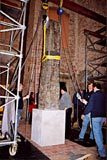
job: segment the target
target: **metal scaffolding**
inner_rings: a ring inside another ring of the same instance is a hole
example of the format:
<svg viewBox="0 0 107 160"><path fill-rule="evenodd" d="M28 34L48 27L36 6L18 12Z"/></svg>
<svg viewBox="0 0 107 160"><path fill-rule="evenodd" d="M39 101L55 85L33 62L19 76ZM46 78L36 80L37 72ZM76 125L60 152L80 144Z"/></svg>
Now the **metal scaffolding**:
<svg viewBox="0 0 107 160"><path fill-rule="evenodd" d="M6 1L1 0L0 5L1 6L0 11L0 108L3 108L4 112L3 111L3 116L8 123L7 125L3 125L3 121L2 119L1 132L0 131L1 137L5 136L7 138L6 140L0 139L0 147L6 145L10 145L9 152L12 156L16 154L17 148L17 113L18 109L19 93L19 87L21 75L21 71L23 52L23 45L25 29L26 29L25 23L26 15L26 11L28 0L22 0ZM13 94L12 92L12 88L16 81L17 79L17 95ZM14 125L14 131L12 137L11 134L11 123L15 124ZM16 109L15 106L15 101L16 103ZM10 118L8 117L11 116Z"/></svg>
<svg viewBox="0 0 107 160"><path fill-rule="evenodd" d="M104 31L105 27L104 27L98 31L94 32L93 32L89 30L84 30L84 33L86 37L85 54L85 83L87 88L87 82L91 80L96 81L101 81L99 82L104 83L106 82L107 70L107 50L106 45L107 37L103 34L97 33L100 32Z"/></svg>

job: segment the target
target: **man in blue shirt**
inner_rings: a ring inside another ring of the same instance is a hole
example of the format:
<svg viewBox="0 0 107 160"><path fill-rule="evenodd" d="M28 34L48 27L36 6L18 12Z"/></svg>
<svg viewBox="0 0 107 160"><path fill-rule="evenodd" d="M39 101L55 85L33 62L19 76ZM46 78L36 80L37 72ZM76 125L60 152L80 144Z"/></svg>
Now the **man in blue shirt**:
<svg viewBox="0 0 107 160"><path fill-rule="evenodd" d="M82 126L79 136L78 140L77 138L76 141L84 141L85 134L89 124L90 122L90 126L91 128L91 123L90 119L91 121L90 117L90 113L89 113L85 115L83 121ZM80 99L81 103L83 100L85 101L85 109L87 107L89 100L93 92L93 82L90 82L88 85L88 91L85 96L85 99L84 99ZM89 140L90 143L93 143L94 141L94 137L92 129L91 130Z"/></svg>
<svg viewBox="0 0 107 160"><path fill-rule="evenodd" d="M84 116L85 115L89 113L91 113L92 123L92 127L94 135L95 140L98 150L99 155L101 159L102 160L106 159L106 155L103 143L103 138L102 127L105 120L106 114L106 98L104 94L101 90L101 85L99 83L95 83L94 86L94 93L92 94L88 104L84 112Z"/></svg>

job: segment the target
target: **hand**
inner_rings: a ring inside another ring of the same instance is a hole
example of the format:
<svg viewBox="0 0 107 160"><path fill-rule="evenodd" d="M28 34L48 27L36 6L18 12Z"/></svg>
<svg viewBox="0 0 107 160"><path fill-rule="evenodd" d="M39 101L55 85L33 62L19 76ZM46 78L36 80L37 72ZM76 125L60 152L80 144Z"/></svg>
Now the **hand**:
<svg viewBox="0 0 107 160"><path fill-rule="evenodd" d="M27 96L24 98L29 99L29 95L25 95Z"/></svg>
<svg viewBox="0 0 107 160"><path fill-rule="evenodd" d="M81 117L82 121L84 119L85 115L82 114Z"/></svg>
<svg viewBox="0 0 107 160"><path fill-rule="evenodd" d="M27 95L23 97L23 100L29 99L29 95Z"/></svg>
<svg viewBox="0 0 107 160"><path fill-rule="evenodd" d="M84 99L79 100L86 105L87 105L88 102Z"/></svg>
<svg viewBox="0 0 107 160"><path fill-rule="evenodd" d="M105 117L103 124L103 125L107 125L107 119Z"/></svg>
<svg viewBox="0 0 107 160"><path fill-rule="evenodd" d="M66 106L64 110L65 110L66 112L67 108Z"/></svg>
<svg viewBox="0 0 107 160"><path fill-rule="evenodd" d="M79 93L78 92L76 95L77 99L79 99L80 101L81 97Z"/></svg>
<svg viewBox="0 0 107 160"><path fill-rule="evenodd" d="M86 106L88 102L84 99L83 98L83 102Z"/></svg>

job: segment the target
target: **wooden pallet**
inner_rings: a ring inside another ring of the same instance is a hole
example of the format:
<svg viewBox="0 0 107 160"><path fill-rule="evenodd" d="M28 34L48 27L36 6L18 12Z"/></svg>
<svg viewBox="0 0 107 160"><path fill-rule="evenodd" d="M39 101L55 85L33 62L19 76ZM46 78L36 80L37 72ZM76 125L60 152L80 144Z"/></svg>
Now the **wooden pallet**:
<svg viewBox="0 0 107 160"><path fill-rule="evenodd" d="M77 160L91 160L92 158L92 154L89 154L85 155L81 157L76 159Z"/></svg>

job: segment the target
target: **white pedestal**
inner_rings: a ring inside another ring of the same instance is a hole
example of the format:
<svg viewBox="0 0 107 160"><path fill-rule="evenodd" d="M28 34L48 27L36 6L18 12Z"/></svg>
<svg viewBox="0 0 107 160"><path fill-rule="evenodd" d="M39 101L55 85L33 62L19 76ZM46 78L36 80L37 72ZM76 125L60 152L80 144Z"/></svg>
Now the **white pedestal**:
<svg viewBox="0 0 107 160"><path fill-rule="evenodd" d="M32 125L31 138L32 140L41 146L49 146L53 145L64 144L65 142L65 111L63 110L47 110L33 109L32 121Z"/></svg>

